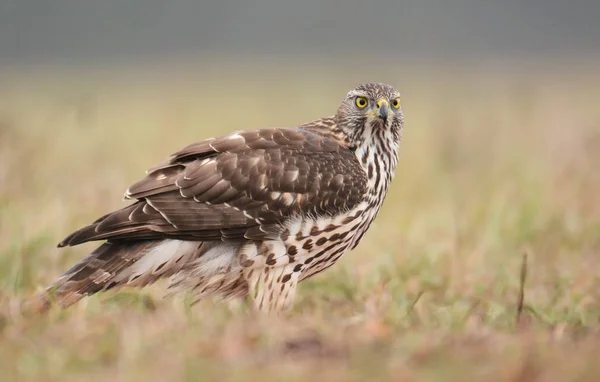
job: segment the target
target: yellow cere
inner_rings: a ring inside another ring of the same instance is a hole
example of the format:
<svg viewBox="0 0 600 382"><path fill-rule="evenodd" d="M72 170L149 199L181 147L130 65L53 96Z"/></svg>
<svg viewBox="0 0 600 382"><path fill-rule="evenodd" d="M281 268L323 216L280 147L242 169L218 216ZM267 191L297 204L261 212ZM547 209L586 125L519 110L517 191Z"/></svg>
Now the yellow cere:
<svg viewBox="0 0 600 382"><path fill-rule="evenodd" d="M386 100L382 98L377 101L377 107L380 108L381 108L384 103L388 108L389 106L389 102Z"/></svg>

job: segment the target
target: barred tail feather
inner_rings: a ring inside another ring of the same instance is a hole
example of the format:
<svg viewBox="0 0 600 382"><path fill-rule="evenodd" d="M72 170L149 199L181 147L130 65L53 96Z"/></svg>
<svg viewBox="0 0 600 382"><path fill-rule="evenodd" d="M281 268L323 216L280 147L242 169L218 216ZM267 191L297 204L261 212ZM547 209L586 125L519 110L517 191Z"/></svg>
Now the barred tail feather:
<svg viewBox="0 0 600 382"><path fill-rule="evenodd" d="M149 240L133 242L105 242L81 261L68 270L43 292L37 296L34 302L34 309L38 311L44 311L51 307L53 302L64 308L68 307L84 297L102 291L123 286L141 287L150 284L163 277L167 277L176 273L198 256L199 256L203 242L172 240Z"/></svg>

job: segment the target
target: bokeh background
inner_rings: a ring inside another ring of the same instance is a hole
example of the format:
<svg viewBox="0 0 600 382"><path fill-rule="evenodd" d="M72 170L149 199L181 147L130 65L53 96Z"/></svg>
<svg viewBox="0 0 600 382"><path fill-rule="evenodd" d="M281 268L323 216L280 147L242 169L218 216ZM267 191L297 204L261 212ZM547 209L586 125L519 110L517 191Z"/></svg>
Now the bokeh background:
<svg viewBox="0 0 600 382"><path fill-rule="evenodd" d="M432 0L411 1L178 1L1 1L0 13L0 369L7 380L299 380L322 378L330 380L436 380L543 381L597 380L600 345L600 43L600 2ZM144 175L144 171L188 143L240 129L295 125L333 113L348 90L370 80L390 83L401 91L406 124L397 175L381 213L360 246L327 271L301 285L295 310L283 317L260 319L208 301L192 307L183 300L162 298L163 286L91 297L64 313L57 309L40 317L21 310L21 304L95 247L91 244L59 250L54 246L71 231L122 205L123 190Z"/></svg>
<svg viewBox="0 0 600 382"><path fill-rule="evenodd" d="M600 27L597 21L600 5L590 0L563 1L551 0L484 2L473 0L426 0L415 2L380 0L373 2L350 0L280 2L276 0L203 2L188 0L178 0L168 3L152 0L143 3L112 0L90 3L62 0L52 2L38 1L5 1L1 4L0 23L0 54L2 62L17 65L30 64L99 65L115 61L127 62L138 65L140 60L161 61L183 54L198 54L205 58L211 55L239 55L261 61L268 57L293 57L304 64L320 64L325 57L334 60L341 55L352 55L379 66L388 59L398 63L430 61L439 62L449 59L469 60L485 58L504 61L507 57L555 59L566 56L596 55L600 44Z"/></svg>

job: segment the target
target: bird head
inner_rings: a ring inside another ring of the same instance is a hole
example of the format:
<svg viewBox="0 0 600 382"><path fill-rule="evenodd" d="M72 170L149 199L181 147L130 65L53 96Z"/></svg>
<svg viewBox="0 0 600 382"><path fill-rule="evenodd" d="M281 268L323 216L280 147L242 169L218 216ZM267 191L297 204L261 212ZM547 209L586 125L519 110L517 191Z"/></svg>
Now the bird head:
<svg viewBox="0 0 600 382"><path fill-rule="evenodd" d="M336 116L339 128L343 131L354 144L359 145L363 143L372 141L372 138L389 139L399 141L403 122L403 116L400 99L400 93L389 85L380 83L366 83L359 86L349 92L338 109Z"/></svg>

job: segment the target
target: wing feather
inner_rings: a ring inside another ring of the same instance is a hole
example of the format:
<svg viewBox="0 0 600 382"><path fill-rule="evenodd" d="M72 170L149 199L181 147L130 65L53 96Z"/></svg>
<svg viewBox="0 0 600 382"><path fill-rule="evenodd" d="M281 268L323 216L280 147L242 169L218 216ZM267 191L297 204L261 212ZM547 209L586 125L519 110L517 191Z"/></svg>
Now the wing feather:
<svg viewBox="0 0 600 382"><path fill-rule="evenodd" d="M149 170L147 175L127 190L126 197L136 199L135 203L105 216L75 232L62 241L59 246L74 245L93 240L130 240L154 238L176 238L186 240L238 240L244 238L255 240L273 239L282 233L284 219L294 215L330 215L353 207L363 199L367 185L366 174L351 151L330 137L304 129L265 129L261 130L238 132L221 138L213 138L189 145L173 155L168 161Z"/></svg>

